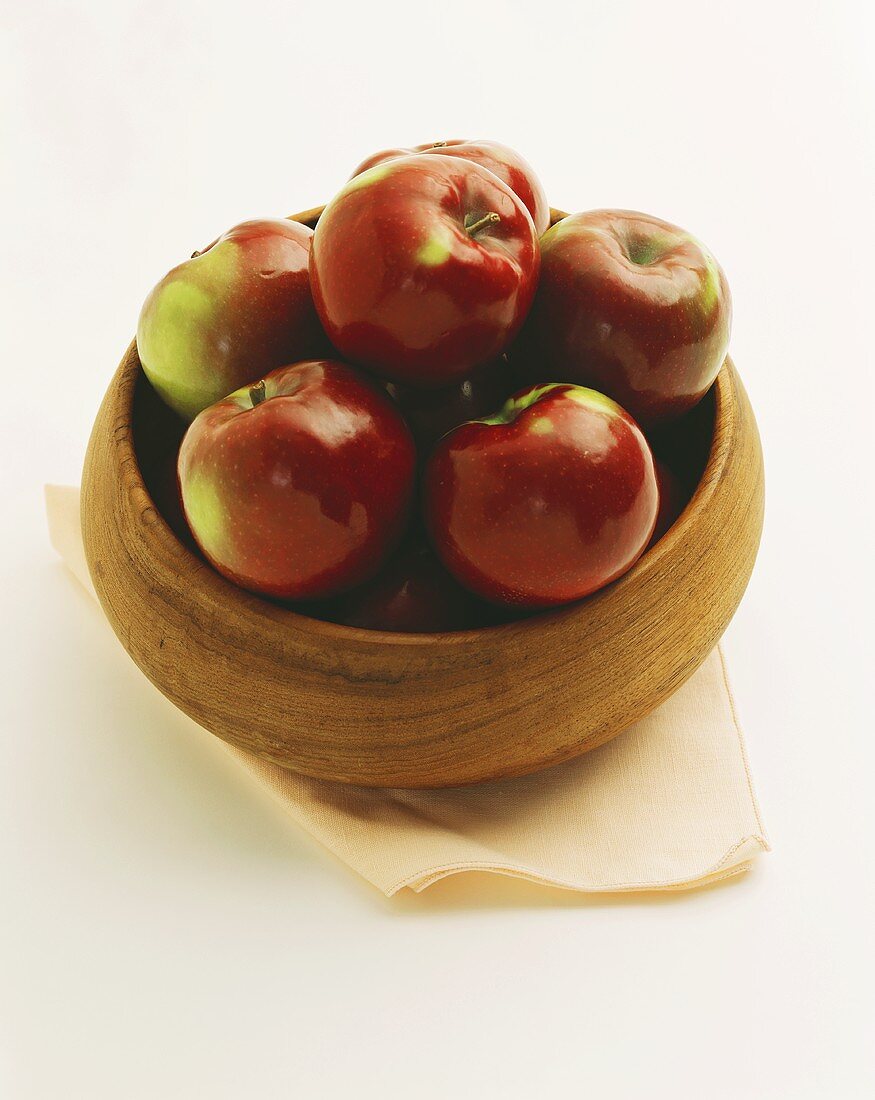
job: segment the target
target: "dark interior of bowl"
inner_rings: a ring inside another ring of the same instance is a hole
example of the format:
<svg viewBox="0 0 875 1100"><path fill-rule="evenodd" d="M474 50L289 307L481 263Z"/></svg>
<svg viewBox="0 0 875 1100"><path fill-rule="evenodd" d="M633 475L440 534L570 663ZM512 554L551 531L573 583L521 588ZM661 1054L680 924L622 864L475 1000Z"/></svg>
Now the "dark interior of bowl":
<svg viewBox="0 0 875 1100"><path fill-rule="evenodd" d="M145 485L156 506L177 538L196 555L200 554L184 518L177 487L176 458L187 425L164 405L141 372L135 389L133 415L135 449ZM715 400L713 389L698 406L667 430L650 438L654 453L674 474L682 489L686 503L691 498L706 466L714 431ZM475 625L488 626L522 617L517 611L512 614L484 605L482 617ZM311 604L295 606L296 612L318 618L332 619L331 610Z"/></svg>

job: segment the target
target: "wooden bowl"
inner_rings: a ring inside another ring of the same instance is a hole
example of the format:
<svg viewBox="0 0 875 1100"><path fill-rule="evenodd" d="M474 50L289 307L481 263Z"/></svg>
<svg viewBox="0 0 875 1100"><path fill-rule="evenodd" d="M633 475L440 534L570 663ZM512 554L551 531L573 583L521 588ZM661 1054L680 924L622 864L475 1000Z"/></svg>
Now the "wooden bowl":
<svg viewBox="0 0 875 1100"><path fill-rule="evenodd" d="M583 602L504 625L448 634L393 634L347 627L309 618L235 588L201 559L173 509L156 507L162 479L170 478L181 429L148 386L132 342L107 391L91 435L83 474L82 521L86 555L99 599L118 637L138 666L168 698L201 725L235 746L306 775L370 786L443 787L526 774L599 746L654 709L685 682L717 643L742 597L753 567L762 528L764 490L762 458L754 416L738 374L727 359L711 392L689 419L680 447L698 485L679 521L621 579ZM321 211L317 208L295 218L313 224Z"/></svg>

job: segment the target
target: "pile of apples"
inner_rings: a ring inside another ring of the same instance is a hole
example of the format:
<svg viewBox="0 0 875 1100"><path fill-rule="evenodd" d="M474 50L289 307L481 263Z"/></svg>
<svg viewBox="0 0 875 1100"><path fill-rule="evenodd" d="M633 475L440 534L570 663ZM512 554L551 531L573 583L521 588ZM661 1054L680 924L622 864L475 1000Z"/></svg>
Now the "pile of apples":
<svg viewBox="0 0 875 1100"><path fill-rule="evenodd" d="M490 141L450 141L380 153L361 164L311 228L287 219L249 221L235 227L169 273L150 293L140 315L136 342L144 372L162 400L188 423L177 458L178 491L186 521L203 556L227 579L257 594L288 602L310 615L372 629L440 632L485 625L585 597L624 574L678 515L685 501L676 477L654 458L649 440L670 433L710 388L728 350L731 306L725 275L709 251L690 234L657 218L627 211L603 210L571 215L553 225L544 189L528 164L514 150Z"/></svg>

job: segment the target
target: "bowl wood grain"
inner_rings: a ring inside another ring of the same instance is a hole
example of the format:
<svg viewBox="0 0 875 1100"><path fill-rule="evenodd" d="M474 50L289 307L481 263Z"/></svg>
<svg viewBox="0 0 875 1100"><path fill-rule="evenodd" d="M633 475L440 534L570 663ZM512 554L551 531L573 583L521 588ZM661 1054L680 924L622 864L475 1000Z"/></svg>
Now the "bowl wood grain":
<svg viewBox="0 0 875 1100"><path fill-rule="evenodd" d="M654 709L686 681L719 640L742 597L753 567L762 528L764 491L762 457L755 420L742 383L730 359L687 429L691 454L702 445L695 492L680 519L621 579L583 602L503 625L449 634L397 634L368 631L315 620L245 592L226 582L201 559L172 508L155 506L161 477L172 477L173 456L183 427L153 397L132 342L109 387L93 428L83 472L82 523L88 565L103 609L127 652L161 692L198 723L233 745L306 775L371 786L444 787L525 774L596 748ZM313 224L321 211L318 207L295 218Z"/></svg>

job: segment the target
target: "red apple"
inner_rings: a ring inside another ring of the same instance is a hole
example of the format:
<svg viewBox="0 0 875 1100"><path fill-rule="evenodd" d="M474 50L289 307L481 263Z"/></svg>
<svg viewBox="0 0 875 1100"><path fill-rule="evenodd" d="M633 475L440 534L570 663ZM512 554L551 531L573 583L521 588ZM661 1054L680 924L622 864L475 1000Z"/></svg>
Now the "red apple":
<svg viewBox="0 0 875 1100"><path fill-rule="evenodd" d="M370 381L345 364L324 360L303 362L281 368L255 384L242 388L201 413L189 427L180 450L178 470L183 506L189 526L204 555L224 576L250 591L278 597L300 599L330 596L372 577L394 547L404 528L414 480L415 448L406 424L388 396Z"/></svg>
<svg viewBox="0 0 875 1100"><path fill-rule="evenodd" d="M146 375L163 400L187 421L227 394L285 364L325 352L328 345L314 309L309 280L309 254L313 230L300 224L280 219L249 221L236 226L167 274L148 295L140 315L137 333L137 348Z"/></svg>
<svg viewBox="0 0 875 1100"><path fill-rule="evenodd" d="M709 251L687 232L654 217L629 211L601 210L569 216L551 228L541 239L542 263L540 284L523 340L528 356L538 364L540 377L592 386L617 401L647 428L672 420L695 405L709 389L723 362L728 345L731 317L731 299L725 275Z"/></svg>
<svg viewBox="0 0 875 1100"><path fill-rule="evenodd" d="M494 141L482 140L453 139L406 148L388 149L372 156L359 165L353 175L352 179L372 167L400 157L419 154L434 154L460 157L478 164L495 174L522 200L529 212L539 236L545 232L550 223L550 208L542 185L530 165L513 149Z"/></svg>
<svg viewBox="0 0 875 1100"><path fill-rule="evenodd" d="M463 422L487 415L499 407L519 386L516 373L503 355L494 362L478 369L467 378L439 390L429 390L389 383L387 389L400 408L411 429L421 457L426 457L440 438Z"/></svg>
<svg viewBox="0 0 875 1100"><path fill-rule="evenodd" d="M655 526L658 507L658 490L651 451L638 426L618 404L595 391L571 385L549 384L527 388L510 399L496 415L462 425L439 443L427 466L424 481L424 508L429 535L443 563L462 584L483 598L524 608L541 608L578 599L613 581L631 567L645 549Z"/></svg>
<svg viewBox="0 0 875 1100"><path fill-rule="evenodd" d="M423 154L384 163L353 179L327 206L315 228L310 267L315 306L331 340L345 357L385 378L403 384L433 387L447 386L500 355L516 334L529 308L537 281L539 260L538 243L532 220L520 199L492 173L462 158Z"/></svg>
<svg viewBox="0 0 875 1100"><path fill-rule="evenodd" d="M407 540L373 580L341 596L322 612L331 621L373 630L423 633L455 631L487 624L493 619L489 609L458 584L443 567L428 544L421 537Z"/></svg>

